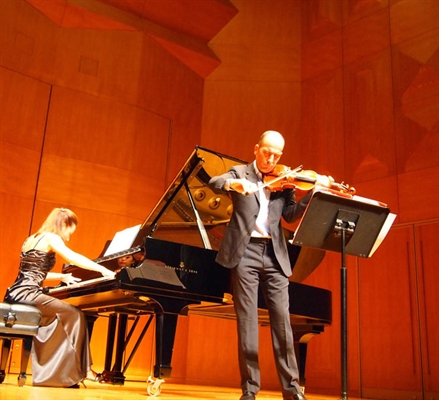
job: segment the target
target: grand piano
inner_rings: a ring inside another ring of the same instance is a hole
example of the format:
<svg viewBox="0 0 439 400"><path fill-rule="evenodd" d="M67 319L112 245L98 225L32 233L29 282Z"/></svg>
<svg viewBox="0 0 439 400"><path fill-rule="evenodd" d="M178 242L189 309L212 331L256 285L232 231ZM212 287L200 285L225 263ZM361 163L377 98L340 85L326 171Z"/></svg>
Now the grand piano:
<svg viewBox="0 0 439 400"><path fill-rule="evenodd" d="M96 317L108 316L108 329L103 381L115 384L124 384L126 370L144 335L155 319L156 329L154 379L148 378L148 394L157 395L161 390L161 382L171 374L172 354L178 317L184 315L198 315L231 319L235 318L230 287L230 271L214 262L224 232L232 212L232 204L229 196L216 194L207 186L210 177L224 173L233 165L247 162L197 146L191 154L162 197L141 225L127 248L94 260L117 272L114 279L104 278L99 274L81 269L73 265L64 265L64 271L82 279L80 283L47 289L49 293L82 309L88 317L90 332ZM300 247L289 244L290 255L293 271L289 285L291 324L294 331L296 353L300 372L300 385L305 386L305 365L307 344L311 337L322 333L332 320L332 300L330 291L300 283L317 267L326 253L322 250ZM142 255L143 261L135 267L118 268L117 259L126 254ZM133 329L141 317L147 315L147 320L130 355L126 354L128 341L133 339ZM268 312L261 292L259 298L259 324L269 324ZM128 318L136 319L128 333ZM293 233L285 229L286 238L291 238Z"/></svg>

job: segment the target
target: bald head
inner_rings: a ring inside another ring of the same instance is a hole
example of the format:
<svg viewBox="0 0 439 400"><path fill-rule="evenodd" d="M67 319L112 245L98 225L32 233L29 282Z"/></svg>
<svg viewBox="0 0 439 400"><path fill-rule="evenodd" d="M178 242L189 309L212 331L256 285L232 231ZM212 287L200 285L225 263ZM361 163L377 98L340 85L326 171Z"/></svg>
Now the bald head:
<svg viewBox="0 0 439 400"><path fill-rule="evenodd" d="M284 149L285 141L283 137L279 132L270 130L263 133L260 138L258 144L255 145L254 151L257 167L261 172L266 173L270 172L273 170L280 158Z"/></svg>
<svg viewBox="0 0 439 400"><path fill-rule="evenodd" d="M262 146L266 144L275 144L278 148L279 146L281 153L283 149L285 144L285 141L283 137L279 132L272 130L266 130L261 136L258 143L259 146Z"/></svg>

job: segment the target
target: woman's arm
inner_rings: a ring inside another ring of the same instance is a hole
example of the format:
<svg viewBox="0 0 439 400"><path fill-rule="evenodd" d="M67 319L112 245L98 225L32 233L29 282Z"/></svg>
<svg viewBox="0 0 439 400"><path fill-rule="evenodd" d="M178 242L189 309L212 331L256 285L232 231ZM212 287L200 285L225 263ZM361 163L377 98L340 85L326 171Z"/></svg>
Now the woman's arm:
<svg viewBox="0 0 439 400"><path fill-rule="evenodd" d="M76 283L81 281L81 279L75 277L70 273L65 274L63 273L49 272L46 277L46 280L55 280L63 282L68 285Z"/></svg>
<svg viewBox="0 0 439 400"><path fill-rule="evenodd" d="M48 244L52 250L65 260L72 264L84 269L95 271L101 273L103 276L114 277L116 273L96 263L84 256L80 254L75 252L66 246L64 242L61 237L55 234L47 234L46 237Z"/></svg>

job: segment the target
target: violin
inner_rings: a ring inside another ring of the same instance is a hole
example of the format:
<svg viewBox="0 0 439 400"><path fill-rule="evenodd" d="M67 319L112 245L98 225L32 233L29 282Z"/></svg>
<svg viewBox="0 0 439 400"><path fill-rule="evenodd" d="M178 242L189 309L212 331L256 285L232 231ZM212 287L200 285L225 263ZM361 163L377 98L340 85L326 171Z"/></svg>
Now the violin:
<svg viewBox="0 0 439 400"><path fill-rule="evenodd" d="M310 170L303 170L301 165L293 170L287 166L278 164L272 171L264 176L264 183L261 187L267 187L268 190L273 191L281 191L287 189L293 189L297 188L306 191L313 189L316 185L325 187L339 191L343 193L355 195L356 189L344 183L338 183L330 176L320 175L314 171Z"/></svg>

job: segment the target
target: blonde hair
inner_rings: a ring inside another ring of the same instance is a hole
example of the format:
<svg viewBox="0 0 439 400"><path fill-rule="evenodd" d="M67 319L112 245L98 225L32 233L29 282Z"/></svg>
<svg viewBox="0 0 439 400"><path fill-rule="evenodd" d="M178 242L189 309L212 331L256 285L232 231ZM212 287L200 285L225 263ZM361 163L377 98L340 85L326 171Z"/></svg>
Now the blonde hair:
<svg viewBox="0 0 439 400"><path fill-rule="evenodd" d="M61 235L63 228L73 226L78 224L78 218L74 212L68 209L64 208L54 208L44 222L40 228L36 233L36 235L40 234L44 232L49 232Z"/></svg>

